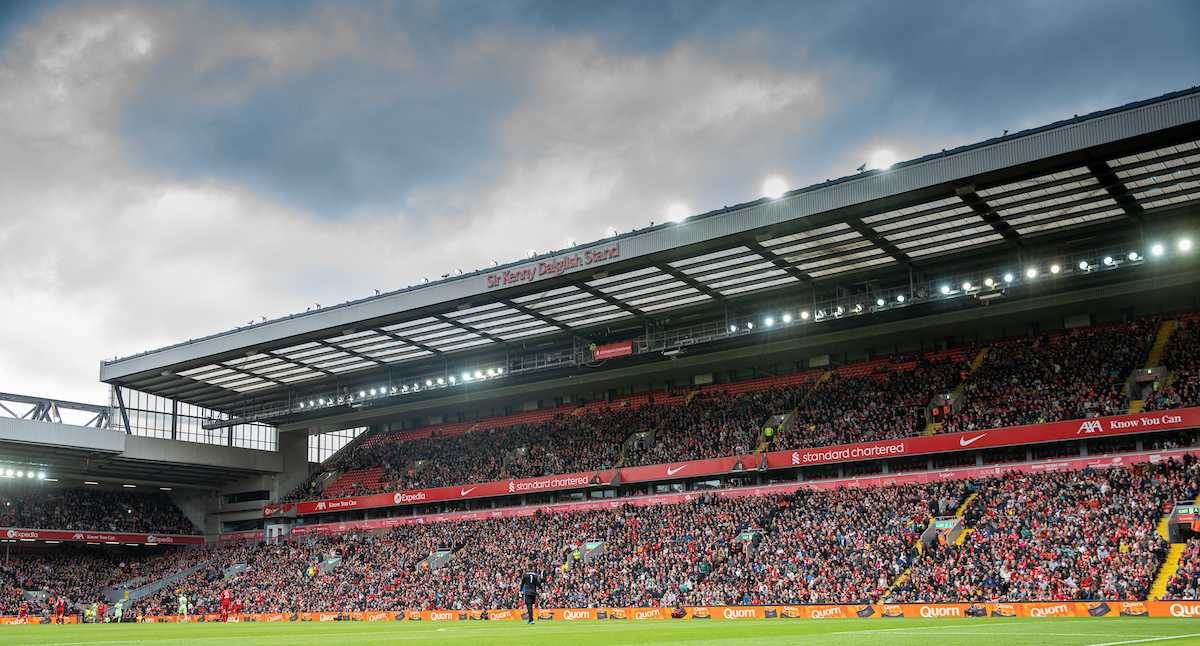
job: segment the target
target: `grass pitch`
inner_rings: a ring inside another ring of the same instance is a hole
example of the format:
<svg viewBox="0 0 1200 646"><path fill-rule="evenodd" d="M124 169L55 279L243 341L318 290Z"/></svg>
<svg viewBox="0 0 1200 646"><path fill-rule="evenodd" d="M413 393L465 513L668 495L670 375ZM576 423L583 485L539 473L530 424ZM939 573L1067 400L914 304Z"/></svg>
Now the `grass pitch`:
<svg viewBox="0 0 1200 646"><path fill-rule="evenodd" d="M1115 646L1127 644L1200 645L1200 619L1148 618L1078 618L1008 619L982 618L975 619L829 620L719 620L540 621L531 627L517 621L479 622L346 622L265 624L160 624L0 626L0 646L111 646L149 644L169 646L219 646L239 644L266 644L338 646L363 646L379 644L449 645L554 644L593 646L715 644L730 646L761 646L765 644L818 644L822 646L965 644L976 646L1035 644L1071 646Z"/></svg>

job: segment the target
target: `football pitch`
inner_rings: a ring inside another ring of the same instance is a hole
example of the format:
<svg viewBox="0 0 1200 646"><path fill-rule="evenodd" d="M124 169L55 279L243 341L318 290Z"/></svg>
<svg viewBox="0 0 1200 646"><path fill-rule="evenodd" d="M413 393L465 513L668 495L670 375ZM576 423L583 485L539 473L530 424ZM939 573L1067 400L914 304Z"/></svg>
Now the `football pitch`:
<svg viewBox="0 0 1200 646"><path fill-rule="evenodd" d="M731 646L773 644L819 644L823 646L852 646L873 644L922 645L936 642L976 646L1030 644L1077 646L1114 646L1128 644L1200 645L1200 620L1185 618L1077 618L1005 619L981 618L977 619L829 620L719 620L540 621L533 627L517 621L392 623L368 622L205 624L36 625L0 627L0 645L61 646L117 646L125 644L161 644L170 646L239 644L338 645L411 644L488 646L494 644L562 644L569 646L720 644Z"/></svg>

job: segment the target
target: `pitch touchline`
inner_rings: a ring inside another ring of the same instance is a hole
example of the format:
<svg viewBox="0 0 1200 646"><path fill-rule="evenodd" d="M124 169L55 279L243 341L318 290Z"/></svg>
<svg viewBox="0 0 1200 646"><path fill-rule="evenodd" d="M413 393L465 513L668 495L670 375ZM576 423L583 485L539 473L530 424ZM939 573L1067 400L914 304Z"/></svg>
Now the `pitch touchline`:
<svg viewBox="0 0 1200 646"><path fill-rule="evenodd" d="M1149 638L1121 641L1093 644L1088 646L1115 646L1125 644L1141 643L1146 642L1161 641L1194 637L1200 637L1200 633L1195 634L1181 635Z"/></svg>

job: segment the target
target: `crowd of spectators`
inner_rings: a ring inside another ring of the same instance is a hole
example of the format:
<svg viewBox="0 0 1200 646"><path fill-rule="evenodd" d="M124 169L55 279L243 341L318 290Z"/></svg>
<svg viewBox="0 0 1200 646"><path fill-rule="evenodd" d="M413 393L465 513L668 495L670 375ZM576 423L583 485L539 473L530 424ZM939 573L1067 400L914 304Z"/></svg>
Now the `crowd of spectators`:
<svg viewBox="0 0 1200 646"><path fill-rule="evenodd" d="M1167 584L1167 594L1163 600L1195 600L1200 599L1200 538L1192 538L1187 541L1186 546L1174 574Z"/></svg>
<svg viewBox="0 0 1200 646"><path fill-rule="evenodd" d="M204 550L163 548L163 552L156 554L136 554L125 551L84 548L65 548L61 550L47 550L41 553L14 552L0 571L0 614L13 615L23 602L36 615L48 610L53 599L63 596L71 603L90 604L101 600L101 591L136 588L183 571L203 562L209 556ZM22 591L46 594L35 594L27 599Z"/></svg>
<svg viewBox="0 0 1200 646"><path fill-rule="evenodd" d="M1185 460L1143 464L1129 468L1056 472L1043 474L1012 473L981 483L979 494L964 510L964 523L970 532L961 543L935 544L918 559L907 576L887 598L893 602L1119 600L1144 600L1169 545L1155 530L1162 513L1178 500L1194 498L1200 483L1200 467L1190 455Z"/></svg>
<svg viewBox="0 0 1200 646"><path fill-rule="evenodd" d="M979 428L998 428L1121 414L1129 408L1121 388L1133 370L1145 364L1161 321L1151 316L1120 324L1087 327L1041 334L1031 338L1000 342L991 346L981 365L966 378L963 404L959 411L942 427L941 432L969 431Z"/></svg>
<svg viewBox="0 0 1200 646"><path fill-rule="evenodd" d="M651 397L633 405L589 406L573 413L566 409L550 420L445 436L436 432L425 438L361 443L327 464L311 480L288 496L284 502L324 497L316 482L330 473L381 469L382 477L337 490L339 496L467 484L747 454L759 449L761 427L771 416L797 410L795 422L777 431L769 450L787 450L903 438L921 434L927 427L925 411L933 396L964 385L963 406L939 430L946 433L1122 414L1129 409L1123 386L1130 373L1146 361L1161 320L1151 317L1127 322L1048 332L1030 338L992 342L979 368L970 372L970 361L984 344L974 344L954 350L901 353L883 359L833 369L817 382L734 392L709 387L687 398L672 395L659 405ZM1200 405L1197 337L1195 319L1181 322L1165 348L1163 362L1174 371L1174 383L1149 397L1144 405L1150 410ZM647 433L647 442L625 442L641 431Z"/></svg>
<svg viewBox="0 0 1200 646"><path fill-rule="evenodd" d="M928 353L907 353L894 356L879 364L871 374L843 376L842 371L834 372L814 387L798 411L794 426L781 434L773 449L785 450L894 439L919 435L926 426L925 409L935 394L953 389L969 364L955 355L931 358Z"/></svg>
<svg viewBox="0 0 1200 646"><path fill-rule="evenodd" d="M177 551L124 563L106 551L72 550L14 558L3 571L0 612L11 612L21 589L39 589L87 603L102 589L147 582L204 561L205 565L156 594L135 601L129 613L174 613L181 592L196 612L215 611L222 590L229 589L248 612L399 610L459 610L513 608L520 602L517 579L529 565L548 574L541 604L546 607L649 607L765 604L1143 599L1168 546L1154 530L1161 513L1177 500L1195 498L1200 487L1200 467L1191 458L1120 468L1033 474L1012 473L988 479L821 490L802 488L792 494L730 497L700 491L682 503L407 525L371 532L359 531L270 542L236 543L209 550ZM917 548L933 517L953 515L962 506L966 540ZM1178 598L1196 595L1197 546L1192 542L1169 589ZM450 552L449 558L431 567L430 556ZM586 543L603 547L585 557Z"/></svg>
<svg viewBox="0 0 1200 646"><path fill-rule="evenodd" d="M202 533L163 492L152 493L100 490L92 488L50 488L43 485L32 485L26 488L6 491L0 498L0 526L54 530L73 530L194 535Z"/></svg>

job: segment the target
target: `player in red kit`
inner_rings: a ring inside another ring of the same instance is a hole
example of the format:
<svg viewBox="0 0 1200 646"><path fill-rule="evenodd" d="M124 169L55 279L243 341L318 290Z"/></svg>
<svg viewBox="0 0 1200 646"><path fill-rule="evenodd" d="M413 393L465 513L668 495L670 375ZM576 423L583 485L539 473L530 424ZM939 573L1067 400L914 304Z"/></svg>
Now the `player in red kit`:
<svg viewBox="0 0 1200 646"><path fill-rule="evenodd" d="M66 601L64 597L58 596L55 605L55 621L58 623L65 623L65 617Z"/></svg>
<svg viewBox="0 0 1200 646"><path fill-rule="evenodd" d="M221 620L222 624L227 622L229 610L232 602L232 594L229 588L222 589L220 596Z"/></svg>
<svg viewBox="0 0 1200 646"><path fill-rule="evenodd" d="M29 609L28 604L23 602L19 607L18 616L20 618L27 618Z"/></svg>
<svg viewBox="0 0 1200 646"><path fill-rule="evenodd" d="M242 609L242 603L240 599L234 599L232 606L233 613L239 622L241 621L240 616Z"/></svg>

